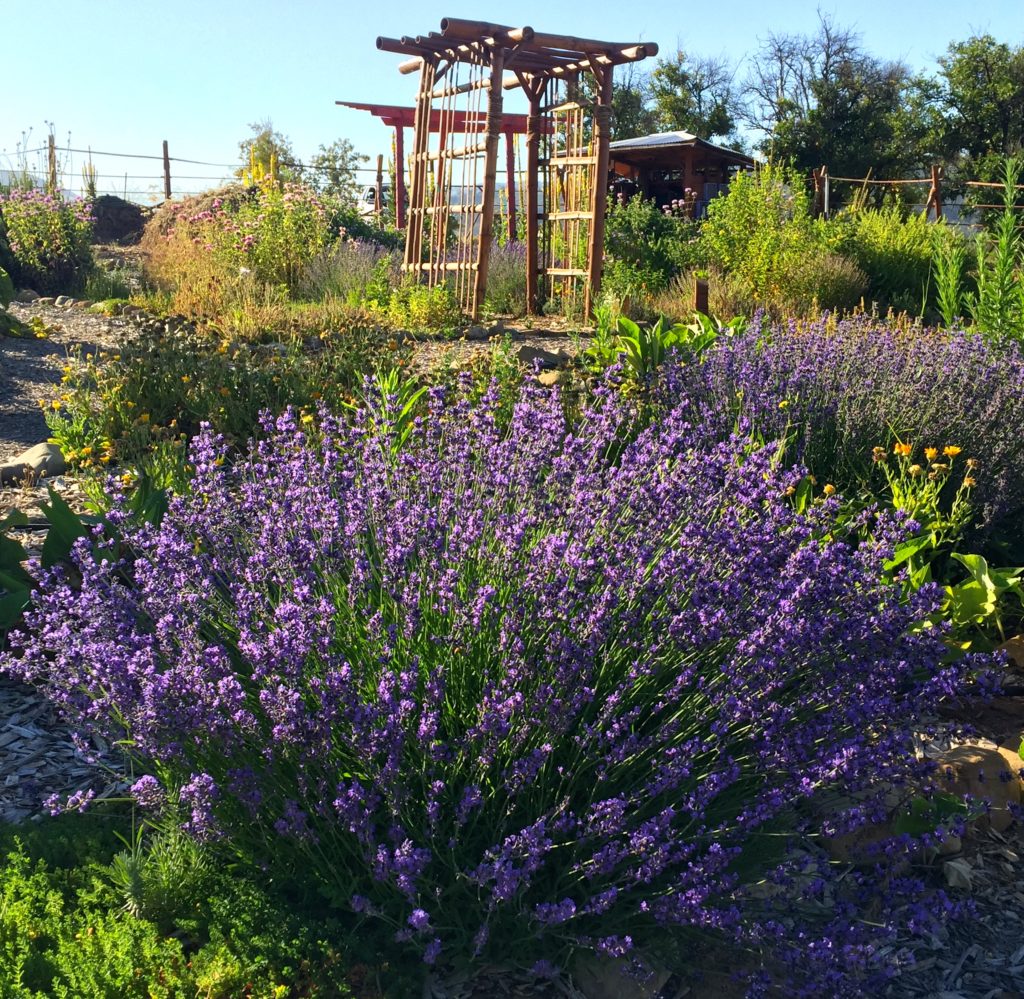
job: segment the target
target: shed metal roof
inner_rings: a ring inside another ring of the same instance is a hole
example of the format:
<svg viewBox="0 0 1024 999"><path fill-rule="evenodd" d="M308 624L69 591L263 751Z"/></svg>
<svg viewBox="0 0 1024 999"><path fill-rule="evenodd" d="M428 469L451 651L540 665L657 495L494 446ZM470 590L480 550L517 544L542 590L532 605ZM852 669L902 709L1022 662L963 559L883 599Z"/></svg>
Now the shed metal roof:
<svg viewBox="0 0 1024 999"><path fill-rule="evenodd" d="M735 162L753 166L755 162L753 158L735 150L715 145L686 131L679 130L659 133L627 139L614 141L610 145L611 156L614 160L617 153L622 154L649 152L689 146L700 147L716 153Z"/></svg>

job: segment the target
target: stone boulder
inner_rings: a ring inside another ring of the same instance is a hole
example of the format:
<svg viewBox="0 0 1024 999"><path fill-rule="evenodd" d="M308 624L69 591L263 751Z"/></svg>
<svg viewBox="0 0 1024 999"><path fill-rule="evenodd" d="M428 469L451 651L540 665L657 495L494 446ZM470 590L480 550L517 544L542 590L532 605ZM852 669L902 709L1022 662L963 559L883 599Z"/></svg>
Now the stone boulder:
<svg viewBox="0 0 1024 999"><path fill-rule="evenodd" d="M1020 806L1022 798L1021 772L1024 762L1016 751L1006 747L994 748L966 743L949 750L937 760L938 768L933 779L936 785L942 790L962 798L969 798L976 804L984 801L989 804L986 813L975 820L975 824L982 829L989 827L1000 833L1013 824L1012 806Z"/></svg>
<svg viewBox="0 0 1024 999"><path fill-rule="evenodd" d="M37 480L41 478L50 478L62 474L66 469L66 463L60 450L56 445L49 443L40 443L22 453L16 457L0 464L0 485L14 485L22 482L26 479Z"/></svg>
<svg viewBox="0 0 1024 999"><path fill-rule="evenodd" d="M562 367L570 361L569 355L562 351L554 352L529 345L521 345L517 352L518 360L527 367L532 369L537 364L543 369L552 369Z"/></svg>

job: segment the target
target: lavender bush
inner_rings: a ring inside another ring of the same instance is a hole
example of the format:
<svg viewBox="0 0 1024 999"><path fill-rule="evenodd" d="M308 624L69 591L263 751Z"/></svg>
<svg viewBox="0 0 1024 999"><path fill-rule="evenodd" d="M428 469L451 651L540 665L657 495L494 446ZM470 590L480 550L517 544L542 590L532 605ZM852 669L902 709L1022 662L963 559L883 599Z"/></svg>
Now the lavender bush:
<svg viewBox="0 0 1024 999"><path fill-rule="evenodd" d="M668 375L668 399L690 398L713 437L729 433L738 421L772 440L790 434L795 458L840 488L858 486L870 478L872 447L890 447L895 439L923 446L958 446L978 461L974 498L980 523L989 528L1019 516L1024 504L1024 351L1018 343L998 345L972 334L897 327L864 316L838 321L828 316L806 324L770 324L755 318L746 334L721 340L700 366L673 369Z"/></svg>
<svg viewBox="0 0 1024 999"><path fill-rule="evenodd" d="M492 246L490 255L487 288L487 307L491 312L504 315L521 316L526 313L526 257L525 242L510 242L503 244L495 242Z"/></svg>
<svg viewBox="0 0 1024 999"><path fill-rule="evenodd" d="M847 828L872 814L874 783L900 784L910 772L903 727L921 704L955 688L961 667L940 667L941 637L909 630L935 601L927 588L902 606L897 588L880 584L880 567L901 532L879 524L875 542L855 549L829 535L839 503L825 498L798 516L784 494L801 473L779 471L768 448L737 437L703 449L685 404L634 436L624 404L604 395L577 427L567 427L557 394L526 388L506 434L496 430L494 393L475 409L436 390L401 448L388 420L281 417L234 467L209 433L194 443L195 479L157 527L128 530L135 560L79 542L80 584L54 572L0 670L38 685L84 730L124 740L145 773L135 792L147 806L177 797L195 836L215 837L265 869L319 888L334 903L385 926L427 963L514 956L542 970L579 947L626 958L694 930L777 950L842 994L841 972L875 965L855 912L834 899L822 926L787 923L748 887L767 878L800 893L778 868L780 832ZM824 821L810 806L825 788L850 804ZM829 872L823 862L801 894L820 903Z"/></svg>
<svg viewBox="0 0 1024 999"><path fill-rule="evenodd" d="M400 283L399 262L395 254L374 243L342 238L312 261L307 268L301 291L307 298L316 299L333 296L354 306L374 301L385 307L390 299L391 289Z"/></svg>

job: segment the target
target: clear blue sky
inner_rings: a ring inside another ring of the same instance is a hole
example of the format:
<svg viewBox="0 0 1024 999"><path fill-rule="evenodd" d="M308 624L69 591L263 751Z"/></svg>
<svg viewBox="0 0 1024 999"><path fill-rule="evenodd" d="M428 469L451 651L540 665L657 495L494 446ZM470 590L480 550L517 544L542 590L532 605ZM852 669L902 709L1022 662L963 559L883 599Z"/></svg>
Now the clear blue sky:
<svg viewBox="0 0 1024 999"><path fill-rule="evenodd" d="M229 165L237 160L237 142L248 133L247 123L268 118L291 139L297 156L307 158L322 144L347 136L361 153L390 153L391 131L364 113L335 107L334 100L412 104L416 80L396 72L400 57L375 50L376 35L414 35L437 29L442 15L509 21L508 9L516 8L515 22L543 30L618 41L656 41L664 54L679 47L692 53L728 56L744 76L744 61L767 33L813 32L819 6L842 26L857 29L867 50L880 57L901 59L915 69L930 69L949 43L985 31L1016 46L1024 42L1021 0L990 0L974 6L951 0L862 0L856 4L795 0L783 4L750 0L695 5L659 0L555 4L526 0L512 5L426 4L397 0L382 3L316 0L224 2L217 0L54 0L41 11L23 0L5 0L0 11L0 39L6 93L0 117L0 170L16 165L16 146L30 128L29 149L46 143L47 121L54 124L59 147L159 155L165 138L173 156ZM128 178L128 190L162 192L159 161L96 157L101 190L122 190L125 172L155 179ZM207 189L230 170L174 163L175 191ZM65 185L78 191L84 155L69 156ZM30 154L30 169L46 160Z"/></svg>

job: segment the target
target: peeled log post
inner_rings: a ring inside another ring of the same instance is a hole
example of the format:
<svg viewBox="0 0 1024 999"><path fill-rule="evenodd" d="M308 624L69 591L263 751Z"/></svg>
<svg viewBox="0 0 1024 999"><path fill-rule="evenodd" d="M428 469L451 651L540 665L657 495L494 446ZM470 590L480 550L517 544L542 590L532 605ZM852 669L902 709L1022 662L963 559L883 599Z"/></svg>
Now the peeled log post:
<svg viewBox="0 0 1024 999"><path fill-rule="evenodd" d="M529 315L536 315L539 311L538 281L539 269L539 151L541 124L540 110L543 87L531 82L529 93L530 106L527 122L526 141L527 147L526 218L526 285L527 311Z"/></svg>
<svg viewBox="0 0 1024 999"><path fill-rule="evenodd" d="M505 132L508 220L508 242L515 242L517 237L517 202L514 143L513 132L508 128Z"/></svg>
<svg viewBox="0 0 1024 999"><path fill-rule="evenodd" d="M471 20L445 17L440 22L441 33L447 38L476 41L482 37L492 37L502 42L517 44L534 39L534 31L530 26L516 27Z"/></svg>
<svg viewBox="0 0 1024 999"><path fill-rule="evenodd" d="M592 217L588 265L588 282L585 292L585 309L588 317L592 315L594 302L600 292L602 279L610 147L612 88L613 68L609 66L597 73L599 88L598 98L599 102L593 113L593 134L596 156L595 175L591 203Z"/></svg>
<svg viewBox="0 0 1024 999"><path fill-rule="evenodd" d="M498 147L501 135L503 97L500 84L504 70L504 55L501 49L493 51L491 69L491 87L488 99L485 163L478 263L475 279L472 318L478 319L484 301L492 240Z"/></svg>
<svg viewBox="0 0 1024 999"><path fill-rule="evenodd" d="M534 71L524 67L524 72L538 77L542 76L558 78L581 71L588 71L597 73L600 67L609 67L627 62L638 61L648 57L650 52L647 46L641 45L625 49L619 53L594 55L576 62L554 64L549 68ZM503 82L503 89L510 90L522 86L521 79L509 78ZM658 46L651 46L656 51Z"/></svg>
<svg viewBox="0 0 1024 999"><path fill-rule="evenodd" d="M628 50L642 47L646 49L647 55L654 56L658 54L658 47L656 43L618 43L538 32L534 32L529 46L585 52L593 52L624 53ZM633 61L628 56L626 61Z"/></svg>
<svg viewBox="0 0 1024 999"><path fill-rule="evenodd" d="M415 105L414 134L414 145L410 197L410 214L406 237L406 245L404 263L407 270L419 265L422 258L422 238L425 201L427 161L426 155L429 151L430 95L433 88L434 73L432 62L424 61L421 69L420 86Z"/></svg>

